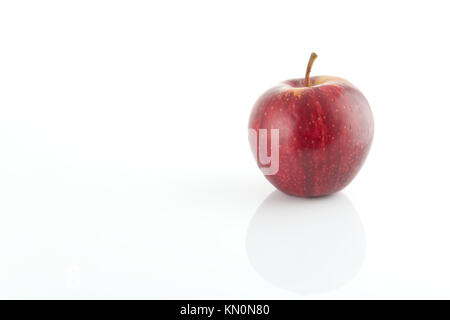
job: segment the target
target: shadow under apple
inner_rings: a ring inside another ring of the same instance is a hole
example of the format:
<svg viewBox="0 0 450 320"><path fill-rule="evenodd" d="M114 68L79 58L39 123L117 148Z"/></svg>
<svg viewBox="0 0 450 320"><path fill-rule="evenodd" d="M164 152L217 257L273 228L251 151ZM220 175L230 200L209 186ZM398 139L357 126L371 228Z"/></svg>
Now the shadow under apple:
<svg viewBox="0 0 450 320"><path fill-rule="evenodd" d="M257 210L249 225L247 234L246 247L249 260L254 269L266 280L282 288L302 294L327 292L339 288L354 278L361 268L365 252L365 235L362 223L350 200L342 193L320 198L306 199L286 195L278 191L274 191L264 201Z"/></svg>

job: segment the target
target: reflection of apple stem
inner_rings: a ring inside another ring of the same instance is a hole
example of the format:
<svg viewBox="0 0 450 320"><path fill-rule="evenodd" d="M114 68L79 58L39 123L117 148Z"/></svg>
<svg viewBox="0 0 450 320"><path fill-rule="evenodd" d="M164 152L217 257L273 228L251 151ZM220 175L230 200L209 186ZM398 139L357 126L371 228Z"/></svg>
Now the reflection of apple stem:
<svg viewBox="0 0 450 320"><path fill-rule="evenodd" d="M310 85L310 74L312 66L314 61L317 57L317 54L313 52L312 52L307 66L305 78L306 87L309 87Z"/></svg>

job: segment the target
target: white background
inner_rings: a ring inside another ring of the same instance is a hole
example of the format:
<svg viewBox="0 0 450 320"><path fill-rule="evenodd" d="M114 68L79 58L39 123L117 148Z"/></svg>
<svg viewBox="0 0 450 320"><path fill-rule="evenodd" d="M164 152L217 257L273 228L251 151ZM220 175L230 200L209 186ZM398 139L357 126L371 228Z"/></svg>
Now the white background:
<svg viewBox="0 0 450 320"><path fill-rule="evenodd" d="M408 298L450 298L450 282L449 133L450 107L448 97L450 62L448 3L444 1L237 1L1 1L0 6L0 298L247 298L261 299ZM247 139L247 122L252 105L263 91L283 80L303 76L311 50L319 53L311 74L340 76L353 82L369 99L375 118L375 138L368 159L355 180L339 194L318 200L305 200L282 196L267 182L253 161Z"/></svg>

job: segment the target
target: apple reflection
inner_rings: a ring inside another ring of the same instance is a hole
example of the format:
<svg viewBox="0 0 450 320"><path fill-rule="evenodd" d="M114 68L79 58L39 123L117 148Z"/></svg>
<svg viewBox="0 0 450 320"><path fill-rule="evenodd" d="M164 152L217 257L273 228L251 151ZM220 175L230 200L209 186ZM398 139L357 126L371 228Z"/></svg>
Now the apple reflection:
<svg viewBox="0 0 450 320"><path fill-rule="evenodd" d="M340 193L325 197L309 199L304 199L286 195L278 191L274 191L264 201L257 210L248 227L246 244L249 261L256 271L266 280L282 288L303 294L327 292L339 288L354 278L361 268L365 251L365 235L361 221L351 202L344 194Z"/></svg>

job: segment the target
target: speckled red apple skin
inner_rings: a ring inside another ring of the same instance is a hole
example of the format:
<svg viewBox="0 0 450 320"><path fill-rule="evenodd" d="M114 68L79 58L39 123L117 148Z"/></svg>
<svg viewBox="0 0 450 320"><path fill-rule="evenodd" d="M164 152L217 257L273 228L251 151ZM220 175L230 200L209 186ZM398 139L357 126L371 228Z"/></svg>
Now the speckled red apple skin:
<svg viewBox="0 0 450 320"><path fill-rule="evenodd" d="M373 116L369 105L362 93L346 80L335 77L321 76L310 78L311 86L305 87L305 79L295 79L286 81L264 93L258 100L254 106L249 119L249 127L256 130L263 129L279 129L279 169L277 174L265 176L276 188L290 195L309 197L323 196L339 191L349 184L358 172L366 158L373 140L374 128ZM268 134L268 144L270 145L270 134ZM262 166L257 159L258 165Z"/></svg>

